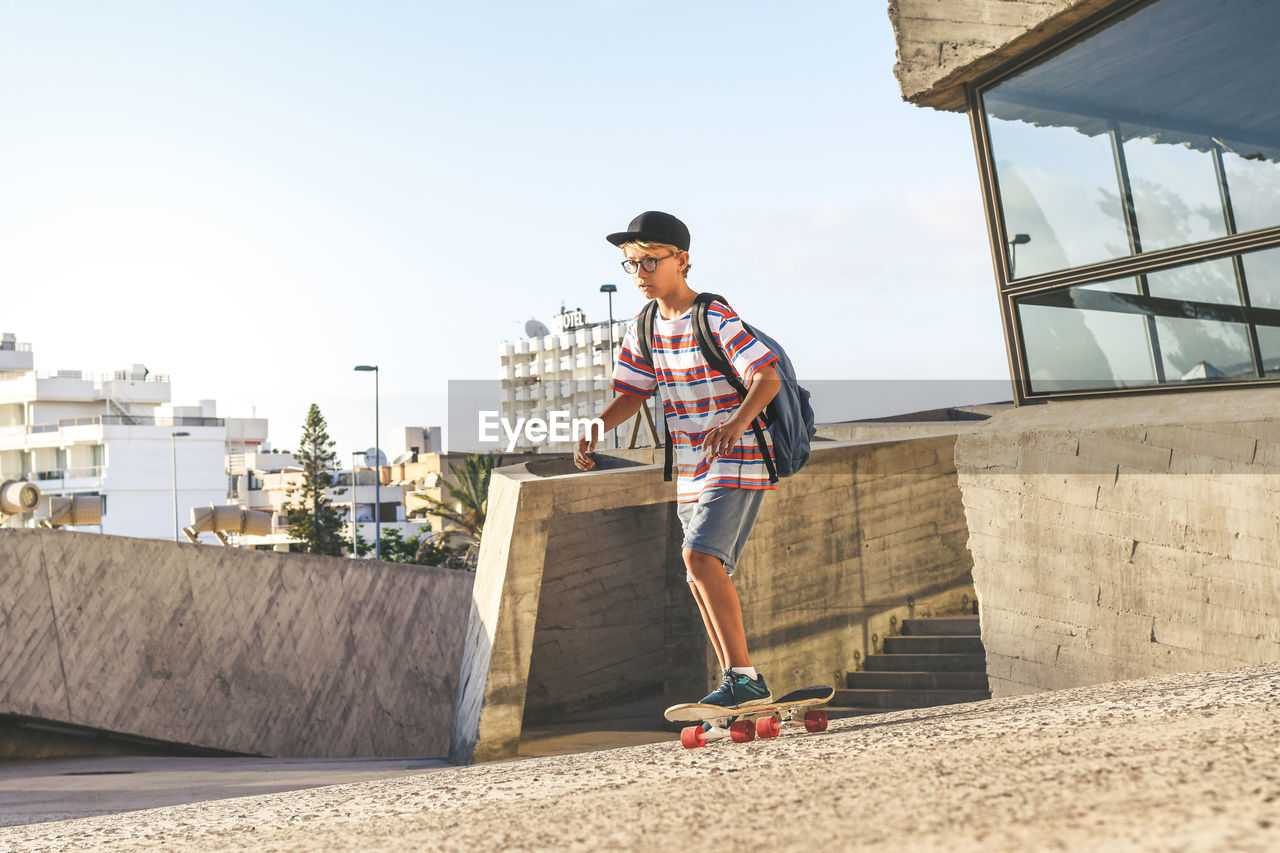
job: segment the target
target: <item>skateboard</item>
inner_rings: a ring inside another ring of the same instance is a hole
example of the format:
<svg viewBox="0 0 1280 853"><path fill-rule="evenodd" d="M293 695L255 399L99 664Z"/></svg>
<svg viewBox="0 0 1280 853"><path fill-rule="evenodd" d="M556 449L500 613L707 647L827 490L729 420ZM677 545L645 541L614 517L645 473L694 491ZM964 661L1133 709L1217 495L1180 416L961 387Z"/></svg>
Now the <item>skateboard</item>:
<svg viewBox="0 0 1280 853"><path fill-rule="evenodd" d="M793 691L766 704L738 709L727 709L719 706L699 703L683 703L672 706L664 712L665 719L672 722L695 722L700 724L685 727L681 733L681 743L686 748L701 747L712 741L728 738L736 742L748 742L756 737L767 738L778 737L784 728L802 727L809 732L825 731L828 724L826 712L815 708L830 701L835 695L834 688L826 686L812 686ZM705 729L701 723L711 723L711 729Z"/></svg>

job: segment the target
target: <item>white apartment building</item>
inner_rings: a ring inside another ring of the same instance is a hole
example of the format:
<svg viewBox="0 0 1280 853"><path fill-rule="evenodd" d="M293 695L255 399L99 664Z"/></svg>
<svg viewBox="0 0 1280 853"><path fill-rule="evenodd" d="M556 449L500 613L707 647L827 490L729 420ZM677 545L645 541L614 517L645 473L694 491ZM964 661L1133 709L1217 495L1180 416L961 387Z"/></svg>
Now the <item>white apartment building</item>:
<svg viewBox="0 0 1280 853"><path fill-rule="evenodd" d="M230 488L227 502L272 514L272 532L263 536L229 536L233 544L248 547L288 550L291 541L287 521L287 506L297 500L296 492L303 484L302 466L287 452L245 453L233 467L229 464ZM352 512L361 537L370 546L375 540L375 500L381 500L381 526L383 530L397 529L405 539L417 534L425 527L431 527L428 522L406 520L404 484L389 482L390 468L383 466L386 475L380 488L374 485L379 470L372 468L335 469L329 472L333 485L324 491L344 526L344 535L349 539L352 534Z"/></svg>
<svg viewBox="0 0 1280 853"><path fill-rule="evenodd" d="M48 496L98 495L103 498L101 532L136 537L173 539L175 495L179 525L189 524L191 507L226 504L227 491L226 462L228 454L256 446L266 439L266 419L225 419L217 417L213 400L191 407L170 406L170 380L138 365L102 377L68 369L45 375L37 374L30 345L18 343L12 334L0 336L0 479L28 480L38 485L45 496L36 512L12 518L6 526L33 526L48 514Z"/></svg>
<svg viewBox="0 0 1280 853"><path fill-rule="evenodd" d="M553 317L551 328L515 342L504 342L500 345L501 415L514 424L518 418L547 418L551 412L566 412L570 418L592 418L614 397L609 385L613 366L610 354L610 340L612 336L614 359L620 349L627 324L623 321L590 323L581 308L570 311L563 309ZM570 443L532 445L522 435L514 448L518 451L543 451L566 452L573 449ZM654 444L646 426L639 434L638 446ZM629 426L617 429L620 444L629 440ZM531 320L526 330L537 331L540 324Z"/></svg>

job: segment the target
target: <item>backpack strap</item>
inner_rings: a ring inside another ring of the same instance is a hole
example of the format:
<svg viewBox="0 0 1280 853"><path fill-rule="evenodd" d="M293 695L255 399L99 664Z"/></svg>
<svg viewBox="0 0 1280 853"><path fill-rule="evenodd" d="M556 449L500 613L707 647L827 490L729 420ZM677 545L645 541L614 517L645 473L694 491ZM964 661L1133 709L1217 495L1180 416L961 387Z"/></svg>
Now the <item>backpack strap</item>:
<svg viewBox="0 0 1280 853"><path fill-rule="evenodd" d="M654 320L658 306L656 300L649 300L637 317L636 339L640 352L641 359L656 371L652 351ZM669 428L664 414L662 419L664 427L664 481L672 481L674 465L674 456Z"/></svg>
<svg viewBox="0 0 1280 853"><path fill-rule="evenodd" d="M652 348L654 321L658 306L656 300L649 300L637 317L636 338L642 360L653 369L654 366Z"/></svg>
<svg viewBox="0 0 1280 853"><path fill-rule="evenodd" d="M739 377L722 345L718 342L711 328L708 311L711 304L717 301L728 307L729 303L721 295L710 293L698 293L692 311L692 328L701 353L711 367L724 376L739 395L745 400L748 389ZM753 419L751 426L761 452L771 482L776 484L779 480L775 463L758 419Z"/></svg>
<svg viewBox="0 0 1280 853"><path fill-rule="evenodd" d="M747 388L738 376L722 346L717 342L709 318L709 307L713 302L718 301L727 306L727 301L720 295L709 293L699 293L695 300L691 316L693 332L701 353L710 366L725 377L736 391L745 399Z"/></svg>
<svg viewBox="0 0 1280 853"><path fill-rule="evenodd" d="M691 316L693 332L701 353L710 366L724 377L744 400L747 394L747 388L737 374L724 349L717 341L710 324L708 309L712 303L718 301L727 306L729 302L720 295L711 293L700 293L695 299ZM652 353L654 321L658 306L656 300L649 300L637 317L636 338L642 360L656 371ZM774 461L766 439L757 419L753 419L752 430L762 454L771 483L777 483L779 479ZM669 428L664 413L664 481L672 481L674 466L674 453Z"/></svg>
<svg viewBox="0 0 1280 853"><path fill-rule="evenodd" d="M669 427L664 413L663 421L664 425L664 481L670 482L673 476L674 460L674 454Z"/></svg>

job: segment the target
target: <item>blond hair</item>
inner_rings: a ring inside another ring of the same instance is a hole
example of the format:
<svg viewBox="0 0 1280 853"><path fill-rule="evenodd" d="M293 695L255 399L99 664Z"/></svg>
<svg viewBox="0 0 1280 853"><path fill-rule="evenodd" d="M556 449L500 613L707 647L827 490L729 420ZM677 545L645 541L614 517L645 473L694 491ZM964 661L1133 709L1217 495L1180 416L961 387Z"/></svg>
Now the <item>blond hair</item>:
<svg viewBox="0 0 1280 853"><path fill-rule="evenodd" d="M663 250L668 250L674 254L678 254L687 251L681 249L673 244L636 240L638 241L631 241L621 244L620 248L624 251L629 247L635 247L649 253L655 254ZM682 276L687 280L692 265L691 262L687 262L682 272Z"/></svg>

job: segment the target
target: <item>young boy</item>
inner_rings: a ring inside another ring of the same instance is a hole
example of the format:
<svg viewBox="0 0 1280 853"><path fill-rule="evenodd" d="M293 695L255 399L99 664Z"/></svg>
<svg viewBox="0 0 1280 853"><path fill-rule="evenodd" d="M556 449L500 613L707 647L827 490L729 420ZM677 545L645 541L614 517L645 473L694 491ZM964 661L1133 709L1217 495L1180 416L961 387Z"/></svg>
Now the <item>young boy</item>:
<svg viewBox="0 0 1280 853"><path fill-rule="evenodd" d="M660 390L666 426L676 459L678 512L684 530L683 553L688 582L723 671L721 685L700 701L736 709L767 703L772 697L763 677L751 666L739 599L731 577L756 518L764 492L773 488L752 425L779 389L775 354L748 332L732 309L719 301L712 303L707 314L712 331L747 389L745 400L701 355L692 329L691 310L697 293L688 286L690 232L682 221L669 214L649 210L633 219L627 230L606 236L627 258L621 263L645 298L658 301L653 327L652 366L644 361L637 343L635 319L628 327L613 375L612 387L619 395L601 412L605 433L632 418L655 390ZM579 469L590 470L597 437L593 431L578 443L575 460Z"/></svg>

